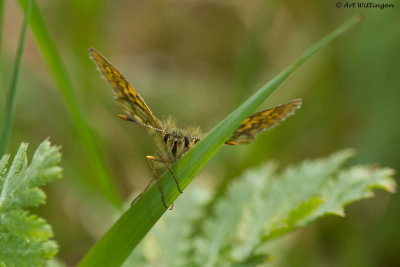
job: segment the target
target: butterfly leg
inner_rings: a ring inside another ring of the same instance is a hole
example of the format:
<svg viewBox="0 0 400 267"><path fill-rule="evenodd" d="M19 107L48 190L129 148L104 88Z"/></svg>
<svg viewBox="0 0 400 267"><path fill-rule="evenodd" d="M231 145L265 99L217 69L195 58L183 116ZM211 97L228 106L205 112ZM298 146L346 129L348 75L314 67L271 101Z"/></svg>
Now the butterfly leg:
<svg viewBox="0 0 400 267"><path fill-rule="evenodd" d="M151 180L144 190L131 202L131 206L144 194L153 183L155 180L161 195L161 199L163 204L166 209L168 209L168 206L166 205L164 196L161 185L159 181L159 176L158 176L154 167L151 162L152 159L147 156L146 158L151 169L154 180ZM173 206L172 204L171 208L171 210Z"/></svg>
<svg viewBox="0 0 400 267"><path fill-rule="evenodd" d="M161 185L159 181L159 176L158 176L154 167L151 161L155 161L164 163L164 164L168 170L172 175L177 186L178 191L183 194L183 192L180 188L179 184L176 177L171 169L168 165L167 163L172 163L172 161L163 158L158 154L156 154L160 157L148 156L146 156L146 158L150 167L152 171L153 177L156 182L161 194L161 198L164 206L166 208L168 208L165 202L165 200ZM148 189L151 185L152 185L153 181L152 179L150 182L143 191L142 193L141 193L132 201L131 206L136 202L136 200L140 198ZM170 209L174 208L173 207L173 203L171 207Z"/></svg>
<svg viewBox="0 0 400 267"><path fill-rule="evenodd" d="M157 156L159 157L150 156L146 156L146 159L148 159L148 162L153 171L153 175L156 175L154 168L151 164L150 161L151 160L164 163L165 167L166 167L173 177L176 184L177 188L180 193L183 193L183 191L181 190L177 179L170 167L169 167L167 163L173 163L173 161L166 159L162 158L157 152ZM161 193L164 205L165 207L165 204L162 190L157 177L156 182L157 180L157 184ZM170 209L171 211L173 207L173 202Z"/></svg>
<svg viewBox="0 0 400 267"><path fill-rule="evenodd" d="M165 202L164 194L159 180L159 176L158 176L154 167L152 163L151 164L151 160L154 160L152 156L146 156L146 158L150 167L152 171L153 176L159 189L161 196L162 201L165 208L168 209L168 207ZM174 206L171 206L171 210L172 208Z"/></svg>
<svg viewBox="0 0 400 267"><path fill-rule="evenodd" d="M153 183L155 181L151 180L150 181L143 191L136 197L134 198L130 205L132 206L148 189Z"/></svg>
<svg viewBox="0 0 400 267"><path fill-rule="evenodd" d="M169 167L167 163L172 163L172 161L162 158L158 153L156 154L160 157L148 156L146 156L147 159L152 160L159 162L160 162L164 163L165 167L166 167L173 177L176 184L177 188L180 193L183 193L183 191L181 190L177 179L170 167Z"/></svg>

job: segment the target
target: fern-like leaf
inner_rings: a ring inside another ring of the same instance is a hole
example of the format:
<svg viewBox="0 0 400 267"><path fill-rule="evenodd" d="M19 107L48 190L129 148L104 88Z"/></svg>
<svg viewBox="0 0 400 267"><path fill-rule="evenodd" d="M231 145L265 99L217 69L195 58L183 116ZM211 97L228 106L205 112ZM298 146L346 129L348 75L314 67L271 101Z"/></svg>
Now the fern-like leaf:
<svg viewBox="0 0 400 267"><path fill-rule="evenodd" d="M396 185L392 177L393 170L386 168L379 168L371 166L355 166L344 170L342 166L354 153L350 150L346 150L334 154L328 158L311 161L306 161L296 166L286 168L282 173L276 173L274 165L268 164L257 170L249 172L231 186L225 198L217 204L215 217L211 218L205 222L204 235L198 238L196 242L199 249L194 257L197 263L206 266L221 266L225 263L243 262L254 257L254 255L268 255L259 249L269 240L280 236L312 222L319 217L329 214L344 216L344 206L350 203L373 195L372 188L381 188L393 193ZM235 216L231 216L234 210Z"/></svg>
<svg viewBox="0 0 400 267"><path fill-rule="evenodd" d="M272 239L279 237L298 228L309 224L318 218L330 214L344 216L344 206L350 203L373 195L372 188L381 188L393 193L396 185L392 177L394 170L373 166L355 166L344 169L343 164L354 154L351 150L345 150L322 159L306 161L278 172L276 164L268 163L261 167L247 172L230 185L225 196L218 198L214 204L213 215L205 214L207 202L193 196L191 191L185 192L185 198L178 199L173 214L166 214L161 222L153 229L127 262L125 266L256 266L270 261L274 258L265 249L266 243ZM153 255L152 259L147 255Z"/></svg>
<svg viewBox="0 0 400 267"><path fill-rule="evenodd" d="M22 208L33 206L37 206L44 203L46 196L43 190L39 188L49 181L61 177L61 168L55 165L60 161L61 156L58 147L51 146L49 141L47 139L39 145L29 165L26 153L29 144L22 143L10 167L7 172L6 167L9 159L9 155L3 156L0 161L0 266L43 266L45 262L56 254L58 248L56 243L49 239L54 235L51 228L44 219L31 214Z"/></svg>

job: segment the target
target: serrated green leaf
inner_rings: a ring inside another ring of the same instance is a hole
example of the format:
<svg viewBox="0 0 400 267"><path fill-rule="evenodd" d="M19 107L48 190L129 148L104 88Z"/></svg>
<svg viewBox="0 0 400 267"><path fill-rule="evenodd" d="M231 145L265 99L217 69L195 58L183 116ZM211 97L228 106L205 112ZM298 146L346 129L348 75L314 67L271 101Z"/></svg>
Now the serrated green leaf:
<svg viewBox="0 0 400 267"><path fill-rule="evenodd" d="M352 150L345 150L322 159L305 161L301 163L287 168L278 173L276 164L268 163L259 168L247 171L230 185L225 196L218 198L214 204L213 214L206 216L206 206L211 205L192 197L195 188L188 192L185 201L179 199L173 214L169 213L157 224L129 259L124 266L263 266L274 258L264 248L266 242L311 223L319 217L330 214L342 215L344 206L350 203L372 195L372 189L380 188L393 193L396 185L393 178L394 170L372 166L355 166L347 168L342 167L353 154Z"/></svg>
<svg viewBox="0 0 400 267"><path fill-rule="evenodd" d="M196 255L194 255L194 259L197 265L210 266L216 265L220 259L221 251L231 250L232 243L225 240L233 240L235 235L239 236L243 233L246 233L251 230L246 223L239 226L241 217L246 222L246 211L253 209L249 202L249 198L258 203L263 195L264 188L268 182L265 178L272 176L276 168L275 164L269 164L258 170L265 175L261 176L255 171L249 171L244 174L243 182L232 184L229 193L217 203L214 212L215 216L210 220L206 220L203 227L205 234L202 238L196 239L194 243L196 248Z"/></svg>
<svg viewBox="0 0 400 267"><path fill-rule="evenodd" d="M270 232L268 235L268 238L265 237L265 241L267 239L273 239L283 235L297 227L305 224L301 224L301 220L307 220L311 213L315 211L324 201L321 197L312 197L310 200L302 202L298 208L290 212L288 218L283 222L281 222L280 226L276 225Z"/></svg>
<svg viewBox="0 0 400 267"><path fill-rule="evenodd" d="M49 141L46 140L40 144L33 157L32 162L28 164L27 153L28 144L22 143L7 173L6 166L9 156L4 156L0 162L0 171L4 176L0 177L1 182L0 185L0 266L43 266L45 262L57 253L58 248L56 243L48 239L54 236L51 228L44 219L30 213L22 208L30 206L36 206L44 202L46 196L43 190L38 187L51 180L56 179L61 177L61 168L55 166L60 160L59 148L50 145Z"/></svg>
<svg viewBox="0 0 400 267"><path fill-rule="evenodd" d="M279 229L286 226L284 220L293 209L298 207L303 202L309 200L310 193L320 190L324 182L353 154L351 149L335 154L328 159L304 162L298 166L287 168L277 179L275 172L276 166L270 163L258 169L246 172L238 183L233 183L226 197L216 204L215 217L211 220L204 222L205 236L196 241L197 253L197 263L214 266L220 258L221 251L228 250L233 250L231 257L241 261L249 255L259 242L260 234L269 229ZM234 248L230 247L233 242L241 244Z"/></svg>
<svg viewBox="0 0 400 267"><path fill-rule="evenodd" d="M6 155L2 156L1 160L0 161L0 188L2 188L5 180L5 175L7 171L6 165L8 164L9 156L7 153Z"/></svg>
<svg viewBox="0 0 400 267"><path fill-rule="evenodd" d="M0 161L0 177L3 177L7 169L6 168L7 163L8 165L9 155L7 154L5 155L3 155Z"/></svg>
<svg viewBox="0 0 400 267"><path fill-rule="evenodd" d="M26 152L27 148L27 144L22 144L16 155L5 180L0 196L0 212L6 209L14 209L23 207L24 203L30 206L36 206L44 202L45 195L41 193L37 190L33 191L31 189L44 184L49 179L55 179L61 177L61 168L53 169L53 165L59 162L61 156L59 152L59 148L51 146L48 141L45 141L40 144L33 157L31 164L28 166ZM53 175L48 177L49 170ZM27 197L29 202L26 203Z"/></svg>
<svg viewBox="0 0 400 267"><path fill-rule="evenodd" d="M228 262L245 262L256 254L267 255L265 251L260 251L263 245L269 240L280 236L315 221L319 217L330 214L343 215L345 206L350 203L373 195L372 189L379 187L392 193L396 187L392 176L394 172L390 169L367 166L356 166L344 170L342 166L353 153L349 149L335 154L327 158L313 161L306 161L298 165L287 168L280 173L276 173L273 165L268 164L254 171L246 172L243 176L230 186L225 197L216 202L215 215L202 222L203 228L202 234L194 242L195 252L192 256L198 265L207 266L223 266ZM234 209L235 215L231 216Z"/></svg>
<svg viewBox="0 0 400 267"><path fill-rule="evenodd" d="M359 199L369 198L374 196L372 189L377 188L383 189L389 192L395 192L396 184L392 177L394 173L393 169L385 168L381 169L370 165L366 166L356 166L340 172L337 176L328 183L321 194L321 198L325 200L323 204L311 214L309 220L313 220L326 214L332 214L340 216L344 216L344 206Z"/></svg>
<svg viewBox="0 0 400 267"><path fill-rule="evenodd" d="M51 238L53 234L49 225L47 225L44 219L40 218L35 215L31 215L28 211L20 210L14 210L9 212L2 214L2 225L10 232L11 232L20 238L28 242L31 240L41 240Z"/></svg>

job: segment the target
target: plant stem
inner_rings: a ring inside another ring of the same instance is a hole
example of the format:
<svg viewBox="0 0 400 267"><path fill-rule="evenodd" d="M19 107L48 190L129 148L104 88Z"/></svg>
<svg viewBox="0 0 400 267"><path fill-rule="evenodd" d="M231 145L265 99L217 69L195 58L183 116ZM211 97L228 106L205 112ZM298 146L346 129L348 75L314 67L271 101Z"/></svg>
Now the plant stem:
<svg viewBox="0 0 400 267"><path fill-rule="evenodd" d="M11 130L11 126L15 104L15 99L19 74L20 66L25 40L28 22L32 5L32 0L29 0L25 11L25 15L21 33L17 53L11 83L10 89L7 100L6 104L5 117L0 143L0 155L4 154L6 149L9 136Z"/></svg>
<svg viewBox="0 0 400 267"><path fill-rule="evenodd" d="M98 138L93 130L90 126L90 119L86 118L84 110L75 93L74 92L72 83L64 63L61 57L57 47L52 38L46 26L45 22L37 4L35 2L32 7L32 14L30 22L31 29L49 70L53 77L57 85L78 136L78 140L82 143L82 146L88 157L89 162L94 171L98 186L105 197L119 210L122 205L118 193L109 173L101 154ZM21 7L25 7L27 0L18 0Z"/></svg>

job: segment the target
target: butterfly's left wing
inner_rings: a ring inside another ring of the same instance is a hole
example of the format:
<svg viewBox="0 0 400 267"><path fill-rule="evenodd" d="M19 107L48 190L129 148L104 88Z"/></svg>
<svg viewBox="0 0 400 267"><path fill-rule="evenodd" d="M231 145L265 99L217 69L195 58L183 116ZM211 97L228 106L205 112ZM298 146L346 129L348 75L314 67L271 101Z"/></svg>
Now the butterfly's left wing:
<svg viewBox="0 0 400 267"><path fill-rule="evenodd" d="M159 129L161 128L159 122L142 98L134 89L133 87L115 67L102 55L98 51L91 47L88 52L100 71L104 77L114 90L117 102L123 111L133 118L136 122Z"/></svg>
<svg viewBox="0 0 400 267"><path fill-rule="evenodd" d="M253 142L258 134L264 131L272 128L291 115L294 114L294 110L300 108L302 101L301 99L297 99L291 101L286 104L282 104L272 108L262 111L256 113L252 115L245 119L239 127L225 144L231 145L246 144Z"/></svg>

